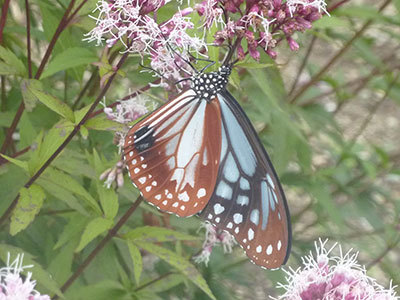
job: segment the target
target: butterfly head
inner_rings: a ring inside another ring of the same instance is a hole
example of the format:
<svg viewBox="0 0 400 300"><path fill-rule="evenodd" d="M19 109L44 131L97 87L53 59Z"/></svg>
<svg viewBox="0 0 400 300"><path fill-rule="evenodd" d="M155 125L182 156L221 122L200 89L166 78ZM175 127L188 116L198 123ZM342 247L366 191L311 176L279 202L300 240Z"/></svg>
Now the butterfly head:
<svg viewBox="0 0 400 300"><path fill-rule="evenodd" d="M204 99L210 102L220 91L224 90L228 82L228 78L231 72L231 66L221 66L217 72L204 73L200 73L200 74L193 78L193 83L192 87L195 92L199 98Z"/></svg>

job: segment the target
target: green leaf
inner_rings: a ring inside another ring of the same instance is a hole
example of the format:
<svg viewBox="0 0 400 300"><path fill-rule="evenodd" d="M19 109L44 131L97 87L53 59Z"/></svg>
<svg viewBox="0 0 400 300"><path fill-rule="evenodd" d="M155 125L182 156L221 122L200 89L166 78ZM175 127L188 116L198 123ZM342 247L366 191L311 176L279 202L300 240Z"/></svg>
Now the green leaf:
<svg viewBox="0 0 400 300"><path fill-rule="evenodd" d="M75 118L75 125L76 125L81 121L88 111L90 109L91 105L92 104L90 104L86 106L77 111L74 112Z"/></svg>
<svg viewBox="0 0 400 300"><path fill-rule="evenodd" d="M20 272L26 276L27 276L30 271L33 275L31 276L46 290L48 294L54 293L63 298L62 293L59 288L57 282L53 279L52 275L45 270L39 263L34 260L32 255L25 250L17 247L5 244L0 244L0 257L3 262L7 264L8 255L10 255L10 262L13 262L18 254L24 254L23 259L23 266L32 265L32 268L25 268Z"/></svg>
<svg viewBox="0 0 400 300"><path fill-rule="evenodd" d="M30 85L28 88L29 90L36 98L50 109L73 123L75 122L75 119L73 111L67 105L57 98L49 94L36 89L36 88Z"/></svg>
<svg viewBox="0 0 400 300"><path fill-rule="evenodd" d="M93 52L86 48L75 47L71 48L68 48L54 57L50 62L48 66L40 78L41 79L45 78L54 74L60 71L65 70L79 66L84 65L88 65L94 62L98 61L98 57L93 54Z"/></svg>
<svg viewBox="0 0 400 300"><path fill-rule="evenodd" d="M56 169L49 167L42 176L46 179L56 184L73 193L82 197L86 202L98 215L102 215L101 209L96 201L83 187L81 183L77 182L74 178L67 174L63 172Z"/></svg>
<svg viewBox="0 0 400 300"><path fill-rule="evenodd" d="M235 63L235 67L241 67L247 69L261 69L269 67L273 67L276 65L272 63L260 63L252 61L242 61L244 62L240 62L236 64Z"/></svg>
<svg viewBox="0 0 400 300"><path fill-rule="evenodd" d="M62 232L59 236L59 238L56 244L54 245L53 250L55 250L61 247L70 241L74 239L80 235L83 231L86 226L87 228L88 220L80 215L74 214L70 219L69 224L65 225Z"/></svg>
<svg viewBox="0 0 400 300"><path fill-rule="evenodd" d="M155 293L163 292L168 290L180 284L184 281L185 277L185 276L179 273L175 273L177 274L171 274L166 277L163 278L163 280L160 280L150 285L143 290L149 290ZM146 281L145 283L144 281L142 285L146 285Z"/></svg>
<svg viewBox="0 0 400 300"><path fill-rule="evenodd" d="M160 227L150 226L142 226L144 227L139 227L123 235L124 238L133 241L156 242L166 242L170 241L189 240L197 240L200 238L183 233L182 233L169 229Z"/></svg>
<svg viewBox="0 0 400 300"><path fill-rule="evenodd" d="M143 249L157 256L184 274L191 281L211 298L216 300L215 296L212 293L207 284L207 283L198 270L188 261L184 258L169 250L154 244L141 241L135 241L134 243Z"/></svg>
<svg viewBox="0 0 400 300"><path fill-rule="evenodd" d="M101 114L97 116L88 120L85 124L85 126L89 129L97 130L114 131L120 131L124 128L124 124L119 123L108 119L107 118L104 114Z"/></svg>
<svg viewBox="0 0 400 300"><path fill-rule="evenodd" d="M97 180L97 190L100 198L100 202L104 212L104 214L106 218L112 220L117 214L119 205L118 200L118 196L114 190L110 188L109 189L105 187L99 182Z"/></svg>
<svg viewBox="0 0 400 300"><path fill-rule="evenodd" d="M65 140L66 136L72 131L72 123L70 127L64 122L59 122L46 134L43 139L44 134L43 130L35 140L35 142L32 146L33 152L28 164L29 164L29 170L31 175L35 174L43 165L54 153Z"/></svg>
<svg viewBox="0 0 400 300"><path fill-rule="evenodd" d="M98 236L112 227L114 221L99 217L90 221L84 231L79 244L76 250L76 252L78 252L82 250L85 246Z"/></svg>
<svg viewBox="0 0 400 300"><path fill-rule="evenodd" d="M143 267L142 257L140 252L138 248L133 243L128 241L127 243L129 250L130 255L132 259L134 268L134 275L136 283L137 284L139 284L142 271Z"/></svg>
<svg viewBox="0 0 400 300"><path fill-rule="evenodd" d="M314 22L313 23L313 29L327 29L332 28L334 29L340 27L347 27L349 26L349 22L346 20L342 18L339 18L335 16L331 15L332 16L324 16L320 19L319 19Z"/></svg>
<svg viewBox="0 0 400 300"><path fill-rule="evenodd" d="M28 163L25 161L23 161L16 159L10 157L0 153L0 157L1 156L5 159L19 167L28 172L29 168L28 167Z"/></svg>
<svg viewBox="0 0 400 300"><path fill-rule="evenodd" d="M0 47L0 59L4 61L5 62L0 62L0 75L18 75L23 77L27 75L27 71L24 64L12 51L1 46Z"/></svg>
<svg viewBox="0 0 400 300"><path fill-rule="evenodd" d="M35 184L27 188L24 187L20 190L18 202L11 216L10 232L11 236L16 234L27 227L34 219L35 215L39 212L45 198L45 194L42 188Z"/></svg>
<svg viewBox="0 0 400 300"><path fill-rule="evenodd" d="M31 89L36 90L43 90L43 86L41 82L39 80L33 79L26 79L22 80L20 85L23 98L25 107L28 112L31 112L36 105L37 103L37 97L32 93Z"/></svg>

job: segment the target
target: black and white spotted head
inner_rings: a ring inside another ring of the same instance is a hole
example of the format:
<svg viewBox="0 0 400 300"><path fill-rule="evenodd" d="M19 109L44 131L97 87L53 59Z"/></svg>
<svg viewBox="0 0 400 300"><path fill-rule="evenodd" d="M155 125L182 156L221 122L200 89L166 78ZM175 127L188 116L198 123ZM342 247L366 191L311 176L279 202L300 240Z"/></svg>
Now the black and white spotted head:
<svg viewBox="0 0 400 300"><path fill-rule="evenodd" d="M215 97L217 93L225 89L228 82L229 75L231 74L231 66L221 66L217 72L202 73L194 77L192 83L193 81L192 87L198 97L205 100L210 101Z"/></svg>

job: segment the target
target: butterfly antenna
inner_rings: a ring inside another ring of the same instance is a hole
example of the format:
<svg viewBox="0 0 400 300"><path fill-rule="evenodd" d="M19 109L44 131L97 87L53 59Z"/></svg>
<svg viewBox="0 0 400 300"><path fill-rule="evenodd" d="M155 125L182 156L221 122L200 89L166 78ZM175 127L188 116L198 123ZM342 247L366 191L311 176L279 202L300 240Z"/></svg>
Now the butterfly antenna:
<svg viewBox="0 0 400 300"><path fill-rule="evenodd" d="M241 41L241 38L238 38L234 41L236 42L232 45L228 45L229 49L228 53L225 58L222 65L231 66L238 61L236 60L233 62L232 63L230 62L236 49L239 45Z"/></svg>
<svg viewBox="0 0 400 300"><path fill-rule="evenodd" d="M166 46L175 54L188 65L190 66L193 71L197 74L198 72L196 68L192 65L190 61L186 59L178 52L174 49L173 48L167 40L165 36L161 33L161 34L166 42ZM182 68L178 66L179 69L183 70ZM192 75L191 73L190 75Z"/></svg>
<svg viewBox="0 0 400 300"><path fill-rule="evenodd" d="M141 63L138 64L143 68L151 71L155 73L160 77L167 81L168 81L168 78L167 78L162 74L156 70L150 67L145 66Z"/></svg>

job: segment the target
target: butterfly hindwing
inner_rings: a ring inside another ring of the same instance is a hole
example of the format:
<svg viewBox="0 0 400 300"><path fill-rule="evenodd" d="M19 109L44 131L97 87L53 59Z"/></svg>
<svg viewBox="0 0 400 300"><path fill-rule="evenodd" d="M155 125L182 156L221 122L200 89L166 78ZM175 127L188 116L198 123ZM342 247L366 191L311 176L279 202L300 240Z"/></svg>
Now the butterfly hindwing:
<svg viewBox="0 0 400 300"><path fill-rule="evenodd" d="M124 154L130 177L133 182L141 191L145 199L162 210L182 217L196 214L204 208L213 192L218 171L221 144L220 129L220 112L218 100L209 102L198 98L192 90L188 90L173 100L162 106L147 117L133 126L125 138Z"/></svg>
<svg viewBox="0 0 400 300"><path fill-rule="evenodd" d="M219 171L214 192L210 199L201 216L219 228L227 231L232 234L254 263L267 268L276 268L286 262L290 249L291 230L287 203L281 187L271 163L252 125L236 101L226 90L217 95L221 111L221 137L222 141Z"/></svg>

